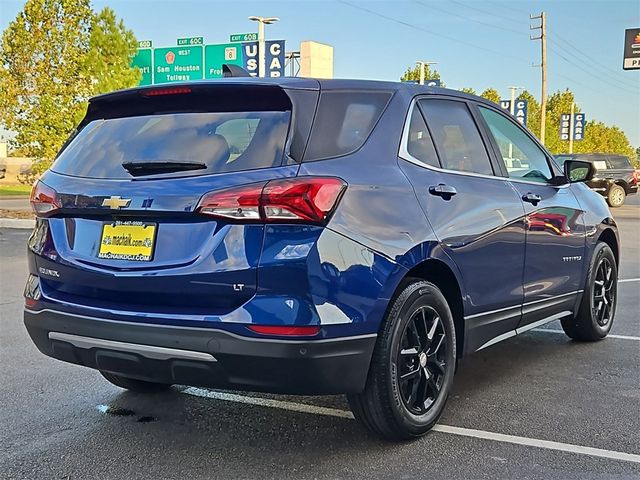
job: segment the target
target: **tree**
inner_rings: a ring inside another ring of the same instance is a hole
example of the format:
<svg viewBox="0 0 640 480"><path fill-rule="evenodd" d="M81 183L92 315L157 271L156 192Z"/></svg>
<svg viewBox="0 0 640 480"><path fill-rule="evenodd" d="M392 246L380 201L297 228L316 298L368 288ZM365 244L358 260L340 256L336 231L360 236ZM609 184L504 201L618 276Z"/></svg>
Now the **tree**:
<svg viewBox="0 0 640 480"><path fill-rule="evenodd" d="M93 17L89 45L89 51L86 58L85 70L92 80L92 94L99 94L137 85L140 79L140 70L130 66L132 56L136 54L137 42L132 31L126 28L122 19L118 22L115 13L112 9L106 7Z"/></svg>
<svg viewBox="0 0 640 480"><path fill-rule="evenodd" d="M535 96L526 90L523 90L517 97L518 100L527 100L527 122L526 127L537 137L539 133L540 129L540 105L536 99Z"/></svg>
<svg viewBox="0 0 640 480"><path fill-rule="evenodd" d="M477 95L476 91L472 88L468 87L463 87L465 88L460 89L461 92L474 95Z"/></svg>
<svg viewBox="0 0 640 480"><path fill-rule="evenodd" d="M574 142L574 153L604 152L620 154L628 156L632 161L635 156L635 152L624 132L616 126L606 126L603 122L595 121L588 121L585 127L585 135L583 140Z"/></svg>
<svg viewBox="0 0 640 480"><path fill-rule="evenodd" d="M46 169L67 137L83 116L88 98L104 88L119 88L135 85L139 74L129 66L133 34L125 29L121 22L116 25L114 13L105 10L96 16L91 9L90 0L27 0L23 9L3 33L0 49L0 123L15 134L10 147L36 159L35 171ZM126 38L121 41L116 39L120 33Z"/></svg>
<svg viewBox="0 0 640 480"><path fill-rule="evenodd" d="M420 65L416 65L415 67L408 67L407 69L400 79L402 81L420 81ZM441 80L441 86L443 87L446 85L442 81L439 72L436 70L431 68L429 64L424 66L425 76L425 81L430 80L436 79Z"/></svg>
<svg viewBox="0 0 640 480"><path fill-rule="evenodd" d="M487 88L482 92L480 96L499 105L500 103L501 98L499 94L496 89L492 88Z"/></svg>

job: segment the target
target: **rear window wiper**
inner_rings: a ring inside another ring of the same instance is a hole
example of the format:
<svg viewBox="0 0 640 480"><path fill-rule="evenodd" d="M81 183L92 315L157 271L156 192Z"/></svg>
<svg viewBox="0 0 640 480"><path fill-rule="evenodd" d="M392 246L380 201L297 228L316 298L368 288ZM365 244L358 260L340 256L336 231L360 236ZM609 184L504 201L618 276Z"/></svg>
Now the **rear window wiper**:
<svg viewBox="0 0 640 480"><path fill-rule="evenodd" d="M139 162L134 161L122 163L122 167L128 171L133 176L139 176L152 175L185 171L205 169L208 167L205 163L197 162L162 161L141 161Z"/></svg>

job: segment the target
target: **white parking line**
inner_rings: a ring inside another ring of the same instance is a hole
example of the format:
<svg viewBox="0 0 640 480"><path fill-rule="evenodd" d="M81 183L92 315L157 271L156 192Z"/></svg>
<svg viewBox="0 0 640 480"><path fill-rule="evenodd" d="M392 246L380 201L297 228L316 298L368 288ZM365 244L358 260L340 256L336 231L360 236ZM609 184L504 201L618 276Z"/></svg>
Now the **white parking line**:
<svg viewBox="0 0 640 480"><path fill-rule="evenodd" d="M444 425L435 425L432 430L437 432L501 442L591 456L635 463L640 463L640 455L623 452L595 448L572 444L504 434L487 431ZM354 418L351 412L343 410L278 400L247 396L222 392L218 392L194 387L188 387L182 393L205 398L267 407L305 413L329 416L350 419Z"/></svg>
<svg viewBox="0 0 640 480"><path fill-rule="evenodd" d="M605 338L621 339L623 340L640 341L640 337L638 336L618 335L614 334L610 334ZM561 330L541 328L537 328L532 330L538 332L544 332L557 334L561 334L565 335L565 332Z"/></svg>

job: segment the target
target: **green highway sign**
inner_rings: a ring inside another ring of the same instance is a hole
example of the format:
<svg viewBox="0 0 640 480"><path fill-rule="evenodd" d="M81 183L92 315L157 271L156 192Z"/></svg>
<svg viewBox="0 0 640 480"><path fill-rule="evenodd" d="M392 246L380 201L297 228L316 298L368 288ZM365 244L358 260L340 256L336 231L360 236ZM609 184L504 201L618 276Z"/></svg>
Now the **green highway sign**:
<svg viewBox="0 0 640 480"><path fill-rule="evenodd" d="M203 46L193 46L191 47L179 47L157 48L153 50L154 82L156 84L181 81L197 80L203 78Z"/></svg>
<svg viewBox="0 0 640 480"><path fill-rule="evenodd" d="M202 45L204 44L203 37L189 37L187 38L181 38L177 39L177 45L180 46L193 46Z"/></svg>
<svg viewBox="0 0 640 480"><path fill-rule="evenodd" d="M241 34L234 34L230 35L230 42L250 42L257 41L258 39L258 34L256 33L243 33Z"/></svg>
<svg viewBox="0 0 640 480"><path fill-rule="evenodd" d="M132 67L136 67L140 69L142 73L141 79L139 85L150 85L153 83L152 72L153 74L152 54L152 50L149 48L145 49L139 49L134 56L131 63Z"/></svg>
<svg viewBox="0 0 640 480"><path fill-rule="evenodd" d="M145 40L143 41L138 41L138 48L141 49L152 48L152 41L150 40Z"/></svg>
<svg viewBox="0 0 640 480"><path fill-rule="evenodd" d="M242 52L241 50L242 46L238 44L220 44L216 45L205 45L205 74L204 78L219 78L223 76L222 71L222 64L224 63L242 66L243 64Z"/></svg>

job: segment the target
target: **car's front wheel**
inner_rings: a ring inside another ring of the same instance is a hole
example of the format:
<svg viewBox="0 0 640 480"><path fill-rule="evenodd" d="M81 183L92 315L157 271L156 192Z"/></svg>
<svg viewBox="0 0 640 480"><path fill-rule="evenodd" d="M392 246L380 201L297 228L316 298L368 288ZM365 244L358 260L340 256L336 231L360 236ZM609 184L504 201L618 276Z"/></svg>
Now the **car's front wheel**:
<svg viewBox="0 0 640 480"><path fill-rule="evenodd" d="M455 329L451 311L441 291L431 283L417 280L405 283L400 294L396 297L383 322L374 352L365 389L362 393L347 396L355 417L372 432L388 440L410 439L421 436L434 426L443 411L452 385L456 358L456 346Z"/></svg>
<svg viewBox="0 0 640 480"><path fill-rule="evenodd" d="M104 371L100 371L103 377L111 383L121 388L140 393L154 393L163 391L168 389L171 385L166 384L144 381Z"/></svg>
<svg viewBox="0 0 640 480"><path fill-rule="evenodd" d="M617 289L618 275L615 257L609 245L604 242L599 242L596 246L593 253L580 306L576 316L567 317L561 320L562 327L566 334L574 340L583 341L596 341L605 338L611 329L617 305Z"/></svg>
<svg viewBox="0 0 640 480"><path fill-rule="evenodd" d="M613 184L610 189L607 196L607 201L610 207L615 208L622 206L624 204L626 193L623 187L619 185Z"/></svg>

